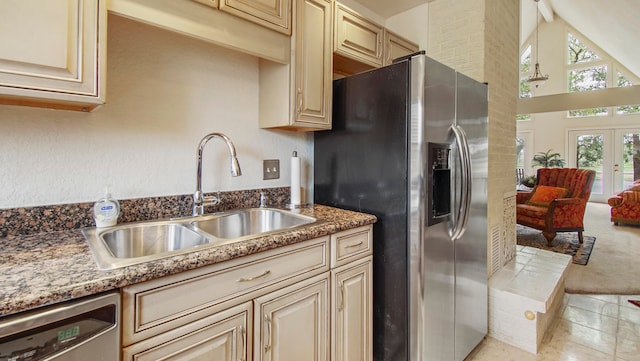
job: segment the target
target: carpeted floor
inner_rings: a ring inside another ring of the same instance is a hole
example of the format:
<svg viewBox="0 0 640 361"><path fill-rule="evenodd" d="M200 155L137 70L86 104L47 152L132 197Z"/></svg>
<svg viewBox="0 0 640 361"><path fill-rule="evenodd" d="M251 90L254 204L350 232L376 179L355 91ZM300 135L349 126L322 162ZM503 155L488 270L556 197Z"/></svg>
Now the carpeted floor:
<svg viewBox="0 0 640 361"><path fill-rule="evenodd" d="M615 226L610 222L609 205L596 203L589 203L585 217L585 234L597 237L589 262L586 266L570 264L565 285L566 292L571 293L630 295L640 295L640 227L626 226Z"/></svg>
<svg viewBox="0 0 640 361"><path fill-rule="evenodd" d="M525 226L517 225L517 245L528 246L548 250L555 252L569 255L573 257L573 263L579 265L587 265L595 243L596 238L592 236L583 235L583 244L579 243L577 232L562 233L558 233L550 245L542 234L540 230L533 229Z"/></svg>

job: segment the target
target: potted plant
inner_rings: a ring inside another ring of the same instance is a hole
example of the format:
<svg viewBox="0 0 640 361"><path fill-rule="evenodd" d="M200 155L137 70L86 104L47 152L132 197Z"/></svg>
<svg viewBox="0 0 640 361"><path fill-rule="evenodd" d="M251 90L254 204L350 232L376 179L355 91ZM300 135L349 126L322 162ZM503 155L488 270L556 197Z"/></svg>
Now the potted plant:
<svg viewBox="0 0 640 361"><path fill-rule="evenodd" d="M535 175L531 175L523 178L520 182L520 184L525 186L529 188L533 188L535 185L537 180Z"/></svg>
<svg viewBox="0 0 640 361"><path fill-rule="evenodd" d="M540 152L532 157L532 166L539 166L544 168L555 167L564 167L565 163L565 160L561 158L560 154L556 152L552 152L550 148L547 152Z"/></svg>

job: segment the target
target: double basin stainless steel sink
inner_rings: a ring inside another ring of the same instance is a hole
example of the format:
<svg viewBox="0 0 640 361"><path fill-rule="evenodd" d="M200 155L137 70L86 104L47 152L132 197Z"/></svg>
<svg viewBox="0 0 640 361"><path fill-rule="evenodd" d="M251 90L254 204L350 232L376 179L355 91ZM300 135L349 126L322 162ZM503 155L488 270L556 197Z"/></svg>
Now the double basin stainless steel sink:
<svg viewBox="0 0 640 361"><path fill-rule="evenodd" d="M237 242L279 232L290 230L317 222L315 218L276 208L251 208L177 219L131 223L105 228L91 228L82 230L100 270L108 270L145 262L180 254L197 251L204 248Z"/></svg>

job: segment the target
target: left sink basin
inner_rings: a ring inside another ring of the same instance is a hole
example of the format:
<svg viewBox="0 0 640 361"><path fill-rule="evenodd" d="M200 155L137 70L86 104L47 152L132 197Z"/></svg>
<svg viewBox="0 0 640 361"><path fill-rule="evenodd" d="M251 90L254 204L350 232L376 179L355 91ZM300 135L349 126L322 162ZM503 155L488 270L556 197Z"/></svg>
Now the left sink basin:
<svg viewBox="0 0 640 361"><path fill-rule="evenodd" d="M172 223L161 224L130 226L103 232L99 236L104 242L113 255L118 258L131 258L159 254L189 248L208 243L208 239L202 235L180 224Z"/></svg>
<svg viewBox="0 0 640 361"><path fill-rule="evenodd" d="M173 255L193 251L195 247L206 245L212 242L209 238L181 223L169 221L158 221L124 225L105 228L95 228L82 230L83 235L85 236L100 269L112 269L144 262L164 256Z"/></svg>

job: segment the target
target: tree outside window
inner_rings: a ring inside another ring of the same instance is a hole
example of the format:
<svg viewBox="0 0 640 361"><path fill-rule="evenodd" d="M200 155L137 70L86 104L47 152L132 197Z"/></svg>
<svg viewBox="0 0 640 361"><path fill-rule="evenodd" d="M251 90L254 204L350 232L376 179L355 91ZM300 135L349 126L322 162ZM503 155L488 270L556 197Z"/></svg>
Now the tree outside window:
<svg viewBox="0 0 640 361"><path fill-rule="evenodd" d="M582 92L603 89L607 87L607 75L608 69L607 65L597 65L573 70L569 71L569 92ZM593 62L601 60L600 56L588 47L576 37L572 34L568 32L568 63L572 65ZM569 112L569 117L577 117L598 116L607 115L609 110L605 107L588 109L574 110Z"/></svg>
<svg viewBox="0 0 640 361"><path fill-rule="evenodd" d="M532 48L529 44L522 54L520 58L520 75L519 92L520 98L531 98L533 95L532 91L531 86L526 80L527 76L531 71L532 62L531 55ZM529 114L518 114L515 119L518 121L531 120L531 115Z"/></svg>
<svg viewBox="0 0 640 361"><path fill-rule="evenodd" d="M616 108L616 114L633 114L640 113L640 105L628 105L626 106L620 106ZM633 85L631 81L625 78L622 73L618 71L617 74L617 87L629 87Z"/></svg>

